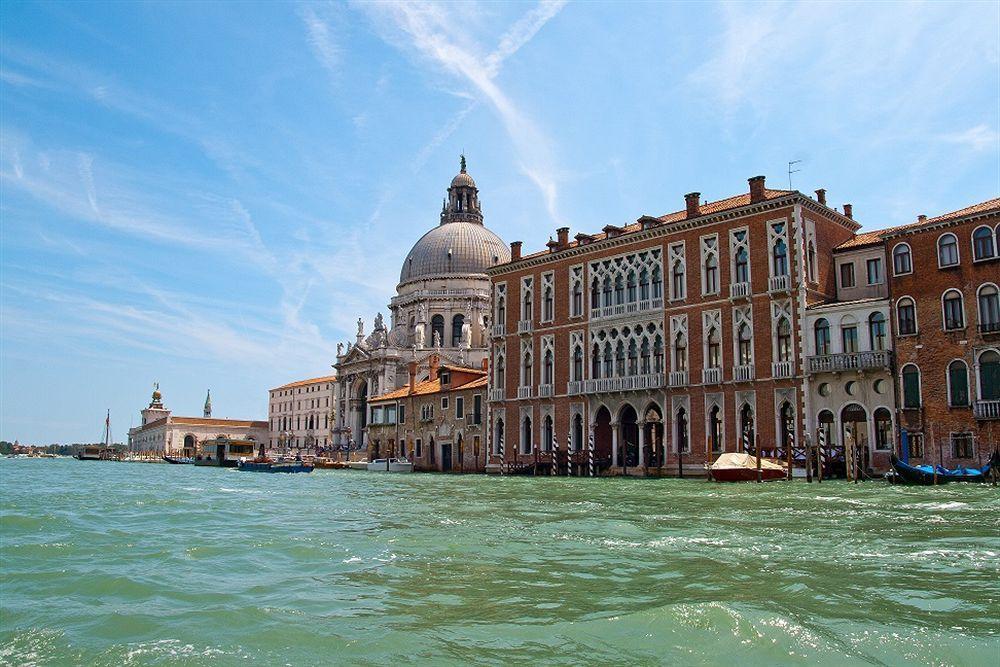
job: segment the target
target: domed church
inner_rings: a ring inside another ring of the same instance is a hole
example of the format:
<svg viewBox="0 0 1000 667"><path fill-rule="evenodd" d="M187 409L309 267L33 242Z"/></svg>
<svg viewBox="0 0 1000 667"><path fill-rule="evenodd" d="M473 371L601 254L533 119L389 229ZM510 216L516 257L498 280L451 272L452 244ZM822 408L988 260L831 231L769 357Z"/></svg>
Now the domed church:
<svg viewBox="0 0 1000 667"><path fill-rule="evenodd" d="M335 367L337 376L336 423L333 432L333 445L364 449L367 444L367 401L372 397L398 389L409 381L408 365L415 360L419 367L430 354L438 355L442 364L480 368L488 354L488 321L490 310L490 281L485 272L489 267L510 261L509 247L485 226L477 185L466 169L466 160L462 155L459 172L452 180L442 207L439 224L428 231L415 243L403 262L395 295L389 304L390 322L386 324L380 312L375 316L371 333L366 335L364 319L359 318L356 340L338 344Z"/></svg>

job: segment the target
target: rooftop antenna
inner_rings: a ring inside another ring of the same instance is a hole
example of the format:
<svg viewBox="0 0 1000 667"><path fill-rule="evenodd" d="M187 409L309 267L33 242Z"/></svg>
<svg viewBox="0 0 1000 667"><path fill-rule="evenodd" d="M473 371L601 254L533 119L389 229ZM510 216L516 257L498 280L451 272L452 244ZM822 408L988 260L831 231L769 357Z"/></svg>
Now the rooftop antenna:
<svg viewBox="0 0 1000 667"><path fill-rule="evenodd" d="M794 160L788 162L788 170L789 190L793 189L792 186L792 174L801 171L800 169L793 169L793 166L802 162L802 160Z"/></svg>

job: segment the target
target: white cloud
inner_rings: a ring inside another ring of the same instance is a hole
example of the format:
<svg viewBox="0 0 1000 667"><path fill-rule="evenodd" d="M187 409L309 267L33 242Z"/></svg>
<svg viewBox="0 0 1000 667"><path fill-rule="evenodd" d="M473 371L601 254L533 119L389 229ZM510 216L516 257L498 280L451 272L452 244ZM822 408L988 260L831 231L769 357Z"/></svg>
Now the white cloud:
<svg viewBox="0 0 1000 667"><path fill-rule="evenodd" d="M339 47L333 41L329 24L318 15L311 5L303 5L299 13L307 29L307 39L314 54L321 65L332 74L337 74L340 63L341 55Z"/></svg>
<svg viewBox="0 0 1000 667"><path fill-rule="evenodd" d="M974 152L981 152L991 150L996 151L1000 146L1000 133L985 124L980 124L963 131L943 135L942 140L948 143L956 144L967 148Z"/></svg>

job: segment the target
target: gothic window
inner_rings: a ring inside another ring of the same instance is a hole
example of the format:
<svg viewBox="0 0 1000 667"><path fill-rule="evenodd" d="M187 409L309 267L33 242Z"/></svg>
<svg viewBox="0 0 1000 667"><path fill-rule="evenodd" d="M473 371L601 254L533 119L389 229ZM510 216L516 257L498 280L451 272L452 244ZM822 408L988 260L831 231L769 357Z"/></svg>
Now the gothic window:
<svg viewBox="0 0 1000 667"><path fill-rule="evenodd" d="M658 334L655 339L653 352L654 362L654 373L662 373L664 368L663 349L663 342L660 336Z"/></svg>
<svg viewBox="0 0 1000 667"><path fill-rule="evenodd" d="M542 384L552 384L553 380L553 354L551 349L545 351L543 359L542 378Z"/></svg>
<svg viewBox="0 0 1000 667"><path fill-rule="evenodd" d="M817 279L816 253L814 240L810 239L808 245L807 254L808 274L811 280L816 282Z"/></svg>
<svg viewBox="0 0 1000 667"><path fill-rule="evenodd" d="M604 345L603 358L604 363L603 368L603 376L607 378L613 377L613 364L612 347L609 341Z"/></svg>
<svg viewBox="0 0 1000 667"><path fill-rule="evenodd" d="M625 349L624 344L620 339L616 347L616 353L615 358L616 362L615 367L616 374L619 378L625 375L626 364Z"/></svg>
<svg viewBox="0 0 1000 667"><path fill-rule="evenodd" d="M969 403L968 369L965 363L960 360L953 360L948 367L948 378L947 376L948 387L949 405L953 407L967 407Z"/></svg>
<svg viewBox="0 0 1000 667"><path fill-rule="evenodd" d="M786 318L782 318L778 323L776 340L777 344L777 357L779 362L784 362L791 361L792 357L792 345L791 328L789 322Z"/></svg>
<svg viewBox="0 0 1000 667"><path fill-rule="evenodd" d="M635 271L629 271L627 278L627 284L626 282L627 290L626 299L628 303L634 303L637 299L636 286L637 288Z"/></svg>
<svg viewBox="0 0 1000 667"><path fill-rule="evenodd" d="M577 345L574 349L573 358L573 374L572 381L579 381L583 379L583 351L581 346Z"/></svg>
<svg viewBox="0 0 1000 667"><path fill-rule="evenodd" d="M992 333L1000 331L1000 293L995 285L991 284L983 284L978 291L979 326L981 333Z"/></svg>
<svg viewBox="0 0 1000 667"><path fill-rule="evenodd" d="M706 367L713 369L721 367L721 342L719 332L716 328L709 329L708 338L706 362Z"/></svg>
<svg viewBox="0 0 1000 667"><path fill-rule="evenodd" d="M522 362L522 366L521 387L527 387L532 386L532 381L533 363L531 351L525 351Z"/></svg>
<svg viewBox="0 0 1000 667"><path fill-rule="evenodd" d="M647 375L651 372L650 357L651 359L649 339L643 338L640 349L640 364L641 374Z"/></svg>
<svg viewBox="0 0 1000 667"><path fill-rule="evenodd" d="M745 404L741 409L740 420L740 441L742 451L753 451L755 448L755 428L753 410L749 404Z"/></svg>
<svg viewBox="0 0 1000 667"><path fill-rule="evenodd" d="M773 246L773 258L774 276L788 275L788 269L787 246L783 239L779 239Z"/></svg>
<svg viewBox="0 0 1000 667"><path fill-rule="evenodd" d="M582 267L573 267L570 271L570 281L571 287L570 302L571 316L576 317L583 315L583 271Z"/></svg>
<svg viewBox="0 0 1000 667"><path fill-rule="evenodd" d="M752 336L750 328L747 324L742 324L738 331L738 355L739 365L748 365L753 363L752 342Z"/></svg>
<svg viewBox="0 0 1000 667"><path fill-rule="evenodd" d="M782 448L786 448L794 444L795 425L794 418L794 412L789 402L783 403L779 412L779 432L780 444Z"/></svg>
<svg viewBox="0 0 1000 667"><path fill-rule="evenodd" d="M938 263L941 268L958 265L959 261L959 255L957 237L951 233L947 233L940 236L937 243L938 251Z"/></svg>
<svg viewBox="0 0 1000 667"><path fill-rule="evenodd" d="M605 307L610 307L612 304L612 283L610 277L605 277L603 285L603 300L602 305Z"/></svg>
<svg viewBox="0 0 1000 667"><path fill-rule="evenodd" d="M685 274L684 267L681 261L679 260L674 262L672 270L672 299L685 299Z"/></svg>
<svg viewBox="0 0 1000 667"><path fill-rule="evenodd" d="M639 296L640 300L648 300L650 297L650 283L648 271L644 268L640 271L639 284Z"/></svg>
<svg viewBox="0 0 1000 667"><path fill-rule="evenodd" d="M462 336L462 331L465 319L463 314L457 314L453 317L452 324L452 328L451 347L456 348L461 347L463 343Z"/></svg>
<svg viewBox="0 0 1000 667"><path fill-rule="evenodd" d="M979 395L980 399L986 401L1000 399L1000 353L994 350L987 350L980 355L978 364L979 382Z"/></svg>
<svg viewBox="0 0 1000 667"><path fill-rule="evenodd" d="M625 296L624 287L624 282L622 276L618 275L615 279L614 284L614 301L615 305L621 305L624 301Z"/></svg>
<svg viewBox="0 0 1000 667"><path fill-rule="evenodd" d="M705 294L714 294L719 291L718 274L718 262L715 256L711 255L705 260Z"/></svg>
<svg viewBox="0 0 1000 667"><path fill-rule="evenodd" d="M599 308L601 305L601 296L600 283L597 277L594 277L591 284L591 308Z"/></svg>
<svg viewBox="0 0 1000 667"><path fill-rule="evenodd" d="M687 348L686 341L682 333L678 333L674 341L674 371L687 371Z"/></svg>
<svg viewBox="0 0 1000 667"><path fill-rule="evenodd" d="M634 375L638 374L638 347L635 338L629 341L628 354L628 375Z"/></svg>
<svg viewBox="0 0 1000 667"><path fill-rule="evenodd" d="M601 357L599 345L594 344L592 352L592 362L591 377L594 379L598 379L602 377L601 370Z"/></svg>
<svg viewBox="0 0 1000 667"><path fill-rule="evenodd" d="M740 248L737 252L735 260L735 282L740 283L749 282L749 256L747 250L744 248Z"/></svg>
<svg viewBox="0 0 1000 667"><path fill-rule="evenodd" d="M828 321L824 318L820 318L814 325L815 353L818 355L826 355L830 354L830 326Z"/></svg>
<svg viewBox="0 0 1000 667"><path fill-rule="evenodd" d="M444 327L445 323L444 318L441 314L437 314L432 317L431 323L432 327L432 344L439 344L444 345L445 341L444 336Z"/></svg>
<svg viewBox="0 0 1000 667"><path fill-rule="evenodd" d="M659 267L654 267L652 274L652 298L657 299L662 297L662 276Z"/></svg>
<svg viewBox="0 0 1000 667"><path fill-rule="evenodd" d="M915 307L915 303L913 299L909 297L903 297L897 303L897 322L900 335L908 335L915 334L917 330Z"/></svg>
<svg viewBox="0 0 1000 667"><path fill-rule="evenodd" d="M978 227L972 234L974 257L975 260L991 259L996 255L992 230L986 226Z"/></svg>
<svg viewBox="0 0 1000 667"><path fill-rule="evenodd" d="M919 408L921 403L920 394L920 376L919 369L913 364L909 364L904 366L901 373L903 389L903 408Z"/></svg>
<svg viewBox="0 0 1000 667"><path fill-rule="evenodd" d="M710 411L709 416L709 432L711 443L711 452L721 452L723 447L722 421L720 416L721 410L719 406L715 404Z"/></svg>
<svg viewBox="0 0 1000 667"><path fill-rule="evenodd" d="M578 414L573 417L573 447L575 451L580 451L583 446L584 437L583 424L583 420L582 415Z"/></svg>
<svg viewBox="0 0 1000 667"><path fill-rule="evenodd" d="M503 355L497 355L496 360L495 379L497 388L502 389L505 387L505 360Z"/></svg>
<svg viewBox="0 0 1000 667"><path fill-rule="evenodd" d="M554 312L554 301L553 286L549 284L544 287L543 302L543 320L549 322L553 320Z"/></svg>
<svg viewBox="0 0 1000 667"><path fill-rule="evenodd" d="M912 272L912 260L911 251L909 245L905 243L900 243L894 247L892 254L893 258L893 269L894 275L904 275Z"/></svg>
<svg viewBox="0 0 1000 667"><path fill-rule="evenodd" d="M874 312L869 317L869 333L872 350L881 351L886 349L886 323L884 315L880 312Z"/></svg>
<svg viewBox="0 0 1000 667"><path fill-rule="evenodd" d="M523 454L527 454L531 453L532 447L532 428L530 416L525 416L522 423L521 442L521 451Z"/></svg>
<svg viewBox="0 0 1000 667"><path fill-rule="evenodd" d="M545 451L552 451L553 445L553 424L551 415L546 415L543 421L542 445Z"/></svg>
<svg viewBox="0 0 1000 667"><path fill-rule="evenodd" d="M953 289L945 292L942 303L943 311L944 330L955 330L964 328L964 313L962 303L962 294L958 291Z"/></svg>
<svg viewBox="0 0 1000 667"><path fill-rule="evenodd" d="M533 312L532 295L530 289L530 283L528 289L524 292L522 302L522 320L531 320Z"/></svg>

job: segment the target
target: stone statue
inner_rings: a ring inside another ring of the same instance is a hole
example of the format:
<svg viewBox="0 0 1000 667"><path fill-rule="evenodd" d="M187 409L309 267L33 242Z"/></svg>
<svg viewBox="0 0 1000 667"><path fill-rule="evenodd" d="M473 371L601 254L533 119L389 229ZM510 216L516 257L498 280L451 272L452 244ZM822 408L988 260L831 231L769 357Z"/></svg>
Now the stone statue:
<svg viewBox="0 0 1000 667"><path fill-rule="evenodd" d="M374 329L378 331L385 329L383 317L381 313L378 313L375 318Z"/></svg>
<svg viewBox="0 0 1000 667"><path fill-rule="evenodd" d="M432 344L433 342L433 347L437 348L441 348L441 341L440 332L436 331L433 333L433 337Z"/></svg>
<svg viewBox="0 0 1000 667"><path fill-rule="evenodd" d="M470 322L471 318L466 317L463 321L461 332L462 340L462 347L467 348L465 349L471 348L472 342L472 330Z"/></svg>
<svg viewBox="0 0 1000 667"><path fill-rule="evenodd" d="M357 334L358 338L363 336L364 328L364 324L362 318L359 317L357 321Z"/></svg>
<svg viewBox="0 0 1000 667"><path fill-rule="evenodd" d="M348 342L347 345L347 351L348 355L351 351L352 349L352 343Z"/></svg>
<svg viewBox="0 0 1000 667"><path fill-rule="evenodd" d="M476 319L477 319L477 325L481 333L485 338L486 334L486 326L485 316L482 311L478 311Z"/></svg>
<svg viewBox="0 0 1000 667"><path fill-rule="evenodd" d="M418 323L415 327L414 333L415 341L415 347L422 350L425 346L425 332L423 323Z"/></svg>
<svg viewBox="0 0 1000 667"><path fill-rule="evenodd" d="M337 355L338 357L342 356L343 352L343 348L344 346L343 342L338 342L337 345Z"/></svg>
<svg viewBox="0 0 1000 667"><path fill-rule="evenodd" d="M423 303L419 303L417 310L417 322L426 322L426 305Z"/></svg>

